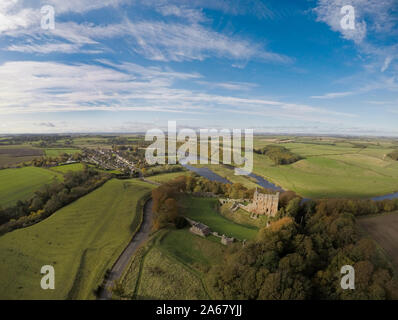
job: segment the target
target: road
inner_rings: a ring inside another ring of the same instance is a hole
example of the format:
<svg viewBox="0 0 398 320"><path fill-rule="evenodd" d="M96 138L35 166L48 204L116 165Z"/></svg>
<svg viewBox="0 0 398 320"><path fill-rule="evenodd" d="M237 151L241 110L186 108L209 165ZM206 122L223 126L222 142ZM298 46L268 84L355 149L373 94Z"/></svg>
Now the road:
<svg viewBox="0 0 398 320"><path fill-rule="evenodd" d="M127 266L131 258L135 253L142 243L144 243L149 237L152 225L152 218L153 214L152 207L153 203L152 198L145 203L144 210L143 220L142 224L139 230L133 237L133 238L129 244L112 267L110 275L105 284L105 287L108 289L112 287L115 280L119 279ZM108 290L102 290L99 296L99 300L107 300L111 299L111 292Z"/></svg>

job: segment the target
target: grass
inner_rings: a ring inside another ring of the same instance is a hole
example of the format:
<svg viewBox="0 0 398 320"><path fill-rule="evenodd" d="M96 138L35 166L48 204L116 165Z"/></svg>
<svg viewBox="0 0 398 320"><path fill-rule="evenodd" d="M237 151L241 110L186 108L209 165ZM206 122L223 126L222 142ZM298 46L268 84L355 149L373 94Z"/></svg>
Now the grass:
<svg viewBox="0 0 398 320"><path fill-rule="evenodd" d="M84 165L80 163L75 163L71 164L63 165L51 168L52 171L55 171L64 174L70 171L75 172L84 170Z"/></svg>
<svg viewBox="0 0 398 320"><path fill-rule="evenodd" d="M228 219L233 221L236 223L247 226L252 227L261 228L266 226L268 219L266 216L261 216L256 219L251 218L249 213L246 211L240 208L234 212L230 210L232 205L233 204L229 203L222 206L221 205L220 212L221 214Z"/></svg>
<svg viewBox="0 0 398 320"><path fill-rule="evenodd" d="M75 153L79 153L80 151L79 149L71 148L46 148L45 151L46 156L52 157L56 157L60 155L65 153L71 155Z"/></svg>
<svg viewBox="0 0 398 320"><path fill-rule="evenodd" d="M308 140L304 142L292 142L286 143L282 145L305 159L290 165L275 166L271 160L263 155L254 154L254 173L263 176L271 182L281 186L286 190L292 190L305 197L314 198L362 198L371 197L393 193L398 190L398 162L385 156L391 148L391 142L382 142L378 145L375 141L367 142L367 149L355 148L353 143L345 141L338 141L331 145L331 141ZM256 147L265 145L267 143L257 141Z"/></svg>
<svg viewBox="0 0 398 320"><path fill-rule="evenodd" d="M141 219L142 209L137 212L138 204L142 198L150 192L152 185L136 180L113 180L108 182L102 187L55 213L45 220L31 227L17 230L0 237L0 299L87 299L94 298L93 291L102 281L105 271L112 266L130 240ZM42 265L53 265L55 269L56 290L42 290L39 285L41 277L40 270Z"/></svg>
<svg viewBox="0 0 398 320"><path fill-rule="evenodd" d="M160 231L149 241L145 247L141 247L133 258L122 279L123 285L128 295L137 299L187 299L191 300L200 299L209 299L205 281L206 273L211 265L221 263L225 247L219 243L192 234L186 229L179 230L171 229Z"/></svg>
<svg viewBox="0 0 398 320"><path fill-rule="evenodd" d="M172 259L157 248L154 248L146 255L141 275L140 284L137 293L137 299L175 300L187 300L206 299L207 295L203 287L200 279L182 265Z"/></svg>
<svg viewBox="0 0 398 320"><path fill-rule="evenodd" d="M245 176L235 175L235 174L234 170L226 167L222 165L195 165L195 167L206 167L213 171L215 173L224 178L228 180L232 183L239 183L245 186L246 188L251 189L255 188L260 186L256 183L255 179Z"/></svg>
<svg viewBox="0 0 398 320"><path fill-rule="evenodd" d="M217 212L218 200L211 198L202 198L188 197L181 201L185 208L185 215L192 219L203 223L210 227L212 231L242 240L247 239L247 240L255 238L258 231L258 229L254 227L241 225L234 222L226 218Z"/></svg>
<svg viewBox="0 0 398 320"><path fill-rule="evenodd" d="M19 200L26 200L32 196L34 192L41 188L43 185L51 183L55 177L56 178L62 181L62 175L56 172L41 168L33 167L26 167L18 169L10 169L0 170L0 205L3 207L8 207L14 205Z"/></svg>
<svg viewBox="0 0 398 320"><path fill-rule="evenodd" d="M146 178L147 180L159 183L164 183L172 180L178 177L183 176L187 176L191 174L191 172L189 171L183 171L179 172L176 172L159 174L154 176L151 176Z"/></svg>
<svg viewBox="0 0 398 320"><path fill-rule="evenodd" d="M219 241L217 242L194 235L186 229L174 230L168 233L161 241L159 245L160 249L186 264L201 271L203 267L210 266L213 264L221 263L222 255L225 248Z"/></svg>

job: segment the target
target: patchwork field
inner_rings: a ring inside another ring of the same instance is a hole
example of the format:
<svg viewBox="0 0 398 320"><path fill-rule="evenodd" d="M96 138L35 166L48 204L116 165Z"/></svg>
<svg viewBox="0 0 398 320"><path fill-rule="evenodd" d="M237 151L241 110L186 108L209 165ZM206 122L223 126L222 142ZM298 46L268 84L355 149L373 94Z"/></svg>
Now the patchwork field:
<svg viewBox="0 0 398 320"><path fill-rule="evenodd" d="M206 272L211 265L221 263L222 258L225 247L219 243L192 234L186 229L181 230L172 230L162 231L146 248L142 248L135 256L132 260L122 279L122 283L126 291L127 295L134 299L164 299L168 300L177 299L185 299L187 300L212 298L207 290L206 283Z"/></svg>
<svg viewBox="0 0 398 320"><path fill-rule="evenodd" d="M72 155L72 154L80 152L80 150L79 149L69 148L46 148L45 151L46 156L52 157L56 157L62 154L68 154Z"/></svg>
<svg viewBox="0 0 398 320"><path fill-rule="evenodd" d="M43 151L37 148L33 148L28 145L24 146L20 145L18 146L0 146L0 167L5 166L14 165L30 161L34 159L43 155Z"/></svg>
<svg viewBox="0 0 398 320"><path fill-rule="evenodd" d="M362 218L358 219L357 222L383 249L392 260L394 264L396 269L398 270L398 212L394 213L381 215Z"/></svg>
<svg viewBox="0 0 398 320"><path fill-rule="evenodd" d="M247 240L255 238L258 231L256 227L241 225L226 218L216 211L216 207L218 203L217 199L207 198L203 198L187 197L183 202L184 207L186 208L184 214L188 217L192 219L203 223L210 227L212 231L218 232L221 236L223 234L241 240Z"/></svg>
<svg viewBox="0 0 398 320"><path fill-rule="evenodd" d="M73 164L63 165L51 168L52 171L57 171L55 172L63 173L63 174L68 172L69 171L75 172L76 171L80 171L84 170L84 165L80 163L75 163Z"/></svg>
<svg viewBox="0 0 398 320"><path fill-rule="evenodd" d="M63 179L61 174L47 169L32 167L26 167L18 169L8 169L0 170L0 205L5 208L13 205L19 200L25 200L32 196L34 192L44 185L51 183L55 179L61 180Z"/></svg>
<svg viewBox="0 0 398 320"><path fill-rule="evenodd" d="M149 193L154 186L137 180L111 180L102 187L68 206L61 209L45 220L33 226L17 230L0 237L0 299L89 299L94 297L93 290L101 283L105 271L110 268L132 237L141 220L142 212L140 207L143 203L141 199ZM41 275L40 270L43 265L54 265L56 286L55 290L47 291L41 289L40 284Z"/></svg>
<svg viewBox="0 0 398 320"><path fill-rule="evenodd" d="M362 198L389 194L398 191L398 162L391 159L386 155L397 146L387 141L383 143L371 142L361 142L367 148L360 148L353 142L340 141L318 142L313 141L304 143L292 142L283 143L282 146L299 155L304 159L290 165L284 165L276 166L266 155L254 154L254 173L262 176L287 190L292 190L305 197L313 198L336 197L343 197ZM267 145L264 141L257 139L256 147Z"/></svg>

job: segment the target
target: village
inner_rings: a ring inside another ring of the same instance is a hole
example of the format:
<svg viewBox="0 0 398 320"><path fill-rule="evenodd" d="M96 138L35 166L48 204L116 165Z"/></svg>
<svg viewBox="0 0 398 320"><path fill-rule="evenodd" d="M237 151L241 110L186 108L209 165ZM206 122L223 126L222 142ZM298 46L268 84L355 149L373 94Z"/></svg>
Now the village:
<svg viewBox="0 0 398 320"><path fill-rule="evenodd" d="M134 164L120 155L119 151L115 151L107 149L89 149L87 148L83 150L83 154L82 161L93 164L105 170L118 170L124 172L128 172L132 176L136 171Z"/></svg>

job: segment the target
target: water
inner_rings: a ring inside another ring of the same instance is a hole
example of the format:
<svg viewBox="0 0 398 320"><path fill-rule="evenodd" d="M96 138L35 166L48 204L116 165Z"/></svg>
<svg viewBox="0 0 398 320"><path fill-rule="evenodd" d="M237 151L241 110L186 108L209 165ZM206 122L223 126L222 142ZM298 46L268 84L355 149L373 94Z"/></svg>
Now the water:
<svg viewBox="0 0 398 320"><path fill-rule="evenodd" d="M398 192L396 193L390 194L382 196L372 198L372 200L376 201L380 201L390 199L397 199L398 197Z"/></svg>
<svg viewBox="0 0 398 320"><path fill-rule="evenodd" d="M271 189L275 191L283 192L284 190L280 187L272 183L260 176L259 176L252 173L247 176L254 178L255 179L256 179L258 185L266 189Z"/></svg>
<svg viewBox="0 0 398 320"><path fill-rule="evenodd" d="M196 173L201 176L211 181L221 182L222 183L227 184L231 184L231 182L215 173L211 170L205 167L199 168L194 167L187 164L183 164L182 166L191 171Z"/></svg>
<svg viewBox="0 0 398 320"><path fill-rule="evenodd" d="M205 167L201 168L197 168L186 164L182 165L187 169L196 173L210 180L228 184L231 184L231 182L215 173L210 169ZM283 192L284 190L280 187L270 182L264 178L255 174L251 173L248 176L255 179L258 185L264 188L269 189L276 191ZM398 192L391 194L370 198L375 201L380 201L388 199L398 199ZM305 198L304 201L308 201L311 199Z"/></svg>

